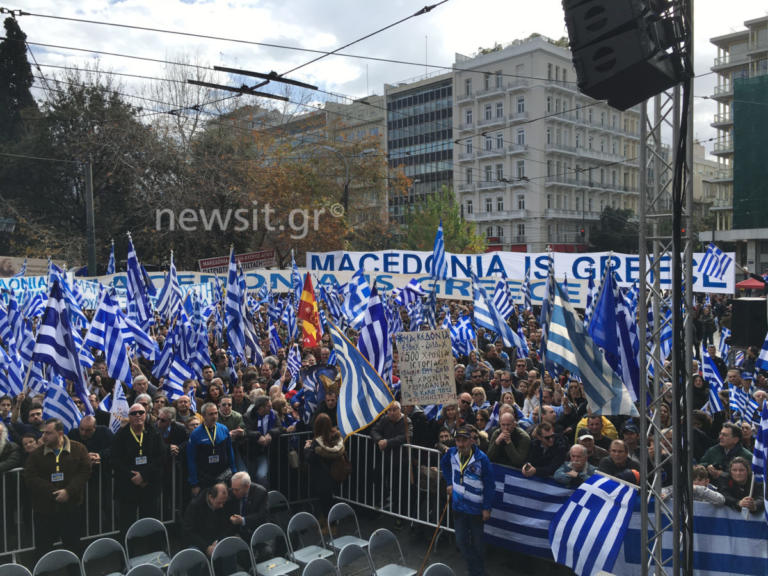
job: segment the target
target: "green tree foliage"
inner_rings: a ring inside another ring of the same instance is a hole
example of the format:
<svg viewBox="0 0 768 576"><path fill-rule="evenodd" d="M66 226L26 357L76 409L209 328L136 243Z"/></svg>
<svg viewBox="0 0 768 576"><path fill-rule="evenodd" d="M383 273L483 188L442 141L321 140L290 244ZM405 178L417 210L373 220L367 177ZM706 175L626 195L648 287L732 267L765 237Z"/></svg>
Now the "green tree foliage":
<svg viewBox="0 0 768 576"><path fill-rule="evenodd" d="M596 251L611 251L625 253L636 253L638 249L638 226L636 221L632 219L632 214L631 210L617 209L607 206L602 212L599 224L591 227L589 239L590 249Z"/></svg>
<svg viewBox="0 0 768 576"><path fill-rule="evenodd" d="M12 141L18 138L23 131L23 118L25 114L32 114L38 109L30 90L33 83L32 71L26 55L26 36L20 28L15 18L9 17L4 20L5 39L0 42L0 143Z"/></svg>
<svg viewBox="0 0 768 576"><path fill-rule="evenodd" d="M446 251L456 253L480 253L484 251L486 245L484 237L477 233L474 225L464 220L461 213L461 207L456 201L453 191L447 187L443 187L440 193L426 197L423 203L416 205L406 224L406 233L405 244L407 249L428 251L433 249L436 230L442 218Z"/></svg>

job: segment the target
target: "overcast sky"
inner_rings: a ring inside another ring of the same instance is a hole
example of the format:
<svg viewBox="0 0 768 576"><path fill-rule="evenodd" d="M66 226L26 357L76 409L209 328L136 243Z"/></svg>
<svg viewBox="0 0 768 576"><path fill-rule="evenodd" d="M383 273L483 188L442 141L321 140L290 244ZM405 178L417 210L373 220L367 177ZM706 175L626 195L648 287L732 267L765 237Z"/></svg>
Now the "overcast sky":
<svg viewBox="0 0 768 576"><path fill-rule="evenodd" d="M111 2L106 0L9 0L4 6L37 14L104 21L326 51L333 50L415 13L425 5L425 0L251 0L128 0ZM456 52L470 55L497 42L504 44L537 32L556 39L567 34L560 0L451 0L427 12L343 50L349 54L411 62L419 65L388 63L333 55L294 71L290 77L320 86L324 89L353 97L383 92L383 83L393 83L425 75L425 64L451 67ZM268 72L284 73L315 58L316 54L246 44L126 29L24 15L19 19L28 41L145 57L173 60L181 55L191 56L206 64ZM766 0L694 0L695 73L702 76L695 80L695 138L705 140L717 134L709 125L714 113L713 102L699 97L711 95L717 76L707 73L717 53L709 38L745 28L742 22L768 14ZM100 69L152 76L163 76L162 64L31 45L40 65L82 65L98 56ZM139 93L143 80L122 80L126 92ZM56 70L41 66L47 76ZM222 73L217 81L230 82Z"/></svg>

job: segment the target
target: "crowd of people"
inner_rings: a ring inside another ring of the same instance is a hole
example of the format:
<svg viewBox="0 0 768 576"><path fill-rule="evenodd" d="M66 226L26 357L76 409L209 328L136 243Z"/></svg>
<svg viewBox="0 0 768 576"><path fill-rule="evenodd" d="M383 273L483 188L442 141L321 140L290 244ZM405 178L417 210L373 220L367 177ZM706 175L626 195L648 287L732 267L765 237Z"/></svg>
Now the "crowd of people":
<svg viewBox="0 0 768 576"><path fill-rule="evenodd" d="M312 475L311 491L319 518L326 516L335 490L350 472L350 458L337 426L338 383L328 380L323 399L312 412L306 409L301 377L293 379L286 368L287 354L285 347L266 357L260 366L230 361L227 350L210 339L212 364L203 368L199 377L184 381L184 394L171 401L163 380L151 376L151 363L138 356L132 361L132 388L110 377L104 359L97 357L89 376L92 415L88 415L78 396L72 396L84 416L67 434L60 419L47 418L43 398L30 393L0 397L0 473L22 467L24 482L37 518L37 552L42 555L60 537L67 548L79 551L84 486L95 469L112 477L119 528L123 535L135 518L159 515L159 494L169 486L172 463L183 477L183 540L209 554L218 539L231 534L249 535L266 517L266 497L277 438L296 432L313 432L303 445L280 444L303 458ZM600 416L589 413L582 384L563 371L556 376L545 371L537 354L542 332L533 311L522 311L510 319L520 323L531 353L522 358L480 327L475 348L468 356L455 358L456 401L439 406L402 406L396 401L365 431L380 454L391 454L397 468L391 475L410 481L402 446L409 443L438 450L442 455L442 477L458 512L472 495L463 488L465 466L477 461L479 478L487 479L488 468L495 464L519 468L526 477L548 478L573 489L598 471L638 484L640 452L670 454L671 442L641 446L639 422L626 416ZM694 403L694 497L758 514L762 509L761 487L752 487L750 466L755 426L750 416L732 423L729 410L713 414L705 410L710 391L696 364L691 371ZM740 367L728 366L711 345L708 351L729 384L740 387L761 406L768 393L768 382L761 372L748 381ZM110 428L112 415L99 407L115 386L124 386L130 409L114 434ZM302 351L302 367L333 366L332 346L326 333L320 347ZM471 517L461 526L462 533L477 536L477 517L485 519L487 493L468 507ZM669 438L671 396L657 408L657 420ZM471 312L471 303L445 302L453 316ZM702 340L712 345L707 308L702 311ZM662 486L672 485L671 463L662 466ZM159 318L154 335L161 346L167 329ZM269 350L268 329L260 325L263 348ZM395 353L392 383L398 384L397 357ZM467 547L465 557L475 559L475 553ZM354 343L357 335L350 328L347 334ZM747 351L746 364L754 353ZM722 399L727 408L727 391Z"/></svg>

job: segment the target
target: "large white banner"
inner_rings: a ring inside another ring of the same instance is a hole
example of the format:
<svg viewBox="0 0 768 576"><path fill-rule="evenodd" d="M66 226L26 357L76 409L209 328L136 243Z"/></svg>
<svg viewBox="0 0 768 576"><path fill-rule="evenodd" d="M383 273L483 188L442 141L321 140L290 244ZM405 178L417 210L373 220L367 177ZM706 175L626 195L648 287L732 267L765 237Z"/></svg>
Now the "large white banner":
<svg viewBox="0 0 768 576"><path fill-rule="evenodd" d="M428 275L431 268L432 252L393 250L373 252L343 252L307 253L307 267L316 272L327 272L354 271L361 268L367 271L394 274ZM446 253L449 277L457 279L469 278L472 271L479 277L501 276L522 281L528 269L532 281L546 278L548 265L548 253L490 252L476 255ZM555 274L558 279L568 278L569 284L572 280L587 280L591 275L598 284L608 263L612 262L619 284L625 287L634 284L639 278L639 255L602 252L589 253L553 253L555 262ZM705 253L693 253L693 279L695 292L732 294L735 290L735 253L727 253L732 258L722 280L695 272ZM662 287L671 288L671 256L663 256L660 266ZM655 278L649 277L648 281L653 282Z"/></svg>

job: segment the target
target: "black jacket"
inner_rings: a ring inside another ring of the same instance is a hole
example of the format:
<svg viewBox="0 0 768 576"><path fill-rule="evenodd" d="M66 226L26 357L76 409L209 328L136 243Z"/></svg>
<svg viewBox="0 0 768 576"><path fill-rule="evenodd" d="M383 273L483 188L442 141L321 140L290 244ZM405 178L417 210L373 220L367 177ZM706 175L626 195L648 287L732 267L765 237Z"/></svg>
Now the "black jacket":
<svg viewBox="0 0 768 576"><path fill-rule="evenodd" d="M266 489L258 483L251 483L248 495L242 500L236 498L230 492L230 498L227 504L229 511L229 515L242 515L245 519L245 525L235 527L240 536L248 540L255 529L265 522L269 521L267 509L268 498Z"/></svg>
<svg viewBox="0 0 768 576"><path fill-rule="evenodd" d="M207 549L213 542L235 534L235 528L229 519L231 509L226 505L218 510L212 510L207 501L207 491L203 490L190 503L185 511L183 519L183 541L186 546L194 547L205 553Z"/></svg>
<svg viewBox="0 0 768 576"><path fill-rule="evenodd" d="M71 429L68 435L70 439L79 442L85 446L89 453L98 453L101 459L102 465L106 464L110 461L113 439L113 435L111 430L104 426L97 425L94 434L86 440L82 439L79 429L75 428Z"/></svg>
<svg viewBox="0 0 768 576"><path fill-rule="evenodd" d="M542 477L551 477L567 458L569 448L561 435L556 434L554 438L554 444L550 447L545 447L540 440L536 437L532 439L528 457L528 462L536 468L535 476Z"/></svg>
<svg viewBox="0 0 768 576"><path fill-rule="evenodd" d="M147 489L160 491L165 453L161 440L156 430L151 427L145 428L142 441L141 456L139 452L139 446L131 433L130 426L125 426L114 436L111 461L114 472L115 497L119 498L126 495L130 496L135 491ZM149 485L142 489L131 482L133 470L140 472L143 478ZM143 458L146 457L146 463L137 463L137 458Z"/></svg>

